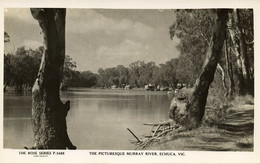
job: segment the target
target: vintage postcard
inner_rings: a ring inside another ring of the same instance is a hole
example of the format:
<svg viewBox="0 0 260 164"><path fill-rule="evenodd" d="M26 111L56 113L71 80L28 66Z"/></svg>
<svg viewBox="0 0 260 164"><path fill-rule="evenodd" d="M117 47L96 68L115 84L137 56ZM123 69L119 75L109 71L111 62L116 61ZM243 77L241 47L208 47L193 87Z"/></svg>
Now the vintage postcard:
<svg viewBox="0 0 260 164"><path fill-rule="evenodd" d="M255 46L259 41L259 1L248 2L220 1L215 3L203 1L191 1L184 3L177 1L96 1L69 1L65 3L60 1L51 2L15 1L5 2L1 0L1 51L1 104L1 126L0 163L231 163L259 163L259 134L258 89L257 85L258 81L257 65L259 48Z"/></svg>

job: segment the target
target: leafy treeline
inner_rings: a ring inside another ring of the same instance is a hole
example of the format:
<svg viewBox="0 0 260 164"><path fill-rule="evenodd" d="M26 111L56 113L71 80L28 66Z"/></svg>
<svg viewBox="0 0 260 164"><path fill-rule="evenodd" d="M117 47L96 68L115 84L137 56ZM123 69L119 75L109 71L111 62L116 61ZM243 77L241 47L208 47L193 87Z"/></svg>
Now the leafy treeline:
<svg viewBox="0 0 260 164"><path fill-rule="evenodd" d="M61 89L66 89L70 87L96 87L109 88L113 85L117 85L119 87L123 87L126 85L130 85L134 87L143 87L148 84L157 85L155 86L171 87L175 88L178 82L192 85L196 79L192 74L193 69L191 65L191 61L187 60L183 58L176 58L166 62L165 64L161 64L158 66L153 62L146 63L143 61L139 61L132 63L127 67L120 65L116 67L109 68L105 69L100 68L98 71L98 74L93 73L90 71L76 71L76 64L70 56L66 56L65 60L62 84ZM43 51L43 47L39 47L38 49L34 50L30 49L26 51L25 47L21 47L13 54L6 54L4 57L4 79L5 87L9 86L15 89L20 92L25 89L31 89L36 78L42 55ZM190 64L186 63L190 61Z"/></svg>
<svg viewBox="0 0 260 164"><path fill-rule="evenodd" d="M39 67L41 61L41 57L43 52L43 47L39 47L39 48L35 50L30 49L25 51L25 47L21 47L16 50L15 54L8 53L10 54L4 54L4 91L8 85L8 87L13 87L16 91L20 92L25 89L28 89L32 87L37 75Z"/></svg>
<svg viewBox="0 0 260 164"><path fill-rule="evenodd" d="M78 71L76 69L76 64L71 57L67 55L65 58L64 66L64 70L62 83L61 88L63 90L65 90L70 87L91 87L96 85L98 77L98 75L93 73L90 71L82 71L84 72Z"/></svg>
<svg viewBox="0 0 260 164"><path fill-rule="evenodd" d="M40 65L43 52L43 47L39 47L38 49L34 50L30 49L28 50L23 47L19 47L14 54L9 53L4 55L4 91L8 87L15 89L15 91L20 92L31 89L34 83L37 76L38 70ZM64 69L62 83L62 89L67 89L68 86L73 87L90 87L96 85L97 79L97 75L89 71L85 71L81 72L76 70L76 64L70 56L65 56Z"/></svg>
<svg viewBox="0 0 260 164"><path fill-rule="evenodd" d="M67 55L65 58L63 76L61 89L65 90L70 87L96 87L109 88L113 85L117 85L119 87L123 87L127 85L130 85L134 87L143 87L148 84L165 87L170 87L175 88L178 82L193 85L196 77L193 73L195 71L191 60L182 57L176 58L158 66L153 62L135 61L137 62L131 63L128 67L121 65L115 67L104 69L100 68L97 74L93 73L90 71L85 71L81 72L76 70L76 64L71 57ZM19 92L25 89L31 89L36 79L43 52L43 46L35 50L30 49L28 50L23 47L19 47L15 53L9 53L4 55L4 88L9 87L14 89ZM5 32L5 42L7 45L10 40L8 33Z"/></svg>
<svg viewBox="0 0 260 164"><path fill-rule="evenodd" d="M119 65L116 67L104 69L100 68L98 71L99 75L99 79L98 80L97 85L101 87L109 87L112 85L116 85L122 87L125 85L130 85L134 87L143 87L148 84L151 84L156 86L169 87L175 88L178 83L183 83L192 85L194 83L195 77L191 75L190 77L189 75L191 72L190 67L187 65L183 68L183 63L184 61L180 58L175 58L168 61L164 64L160 64L158 67L154 62L145 63L144 61L137 61L129 65L129 67L124 67L123 65Z"/></svg>

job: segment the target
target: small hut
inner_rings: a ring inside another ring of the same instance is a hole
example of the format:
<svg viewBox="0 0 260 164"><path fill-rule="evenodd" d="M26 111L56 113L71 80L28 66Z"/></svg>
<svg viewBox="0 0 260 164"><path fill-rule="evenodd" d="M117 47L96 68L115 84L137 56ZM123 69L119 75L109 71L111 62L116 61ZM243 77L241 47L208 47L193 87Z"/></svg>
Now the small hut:
<svg viewBox="0 0 260 164"><path fill-rule="evenodd" d="M148 84L150 85L145 85L145 88L144 89L148 91L154 91L156 87L154 85Z"/></svg>
<svg viewBox="0 0 260 164"><path fill-rule="evenodd" d="M125 88L125 90L129 90L133 88L131 85L126 85Z"/></svg>
<svg viewBox="0 0 260 164"><path fill-rule="evenodd" d="M115 90L117 87L117 85L113 85L112 84L111 89Z"/></svg>

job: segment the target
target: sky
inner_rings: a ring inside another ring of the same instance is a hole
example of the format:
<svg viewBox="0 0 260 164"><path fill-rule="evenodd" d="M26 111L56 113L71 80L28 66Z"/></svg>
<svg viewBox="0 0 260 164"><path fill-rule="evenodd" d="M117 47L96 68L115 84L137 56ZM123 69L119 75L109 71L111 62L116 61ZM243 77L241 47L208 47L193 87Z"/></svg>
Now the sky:
<svg viewBox="0 0 260 164"><path fill-rule="evenodd" d="M170 39L169 30L170 25L174 23L175 19L173 10L130 9L67 9L66 20L66 55L69 55L77 64L77 70L84 71L89 70L96 73L99 68L104 68L115 67L118 65L128 66L132 63L138 60L148 62L153 61L158 65L178 56L180 54L176 48L178 42L178 38ZM16 48L23 46L27 48L35 49L42 45L41 30L36 20L32 18L29 8L6 8L4 16L4 30L9 34L11 43L5 43L5 52L15 51Z"/></svg>

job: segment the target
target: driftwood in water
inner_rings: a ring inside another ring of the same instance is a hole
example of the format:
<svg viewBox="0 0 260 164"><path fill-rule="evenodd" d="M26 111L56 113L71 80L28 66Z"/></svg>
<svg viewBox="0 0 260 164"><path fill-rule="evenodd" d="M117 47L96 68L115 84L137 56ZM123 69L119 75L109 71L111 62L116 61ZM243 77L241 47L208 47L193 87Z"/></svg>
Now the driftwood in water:
<svg viewBox="0 0 260 164"><path fill-rule="evenodd" d="M140 142L139 138L128 128L126 129L136 138L138 142Z"/></svg>
<svg viewBox="0 0 260 164"><path fill-rule="evenodd" d="M132 135L138 140L136 141L131 140L131 144L132 143L136 145L136 149L143 149L148 146L155 142L161 141L159 140L169 132L173 130L181 128L180 127L180 126L176 124L173 120L170 120L168 121L157 123L144 123L144 125L152 126L151 132L150 135L144 135L145 138L144 139L136 137L136 136L131 130L127 128Z"/></svg>

